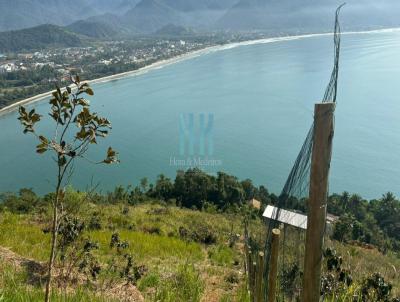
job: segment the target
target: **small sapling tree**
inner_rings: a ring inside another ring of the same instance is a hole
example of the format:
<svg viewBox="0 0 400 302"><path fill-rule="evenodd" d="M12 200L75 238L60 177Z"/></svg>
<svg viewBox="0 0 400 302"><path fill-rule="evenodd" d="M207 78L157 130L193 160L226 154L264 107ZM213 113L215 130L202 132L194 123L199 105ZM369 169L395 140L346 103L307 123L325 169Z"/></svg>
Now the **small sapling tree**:
<svg viewBox="0 0 400 302"><path fill-rule="evenodd" d="M54 120L55 126L55 133L53 139L37 134L35 126L40 121L42 116L35 112L35 108L28 112L24 106L19 108L19 119L24 128L24 133L30 133L37 137L39 142L36 148L37 153L42 154L46 152L52 152L57 166L56 185L54 198L52 202L52 206L51 249L48 266L48 274L46 285L45 301L48 302L50 297L51 286L53 270L57 248L57 238L59 226L59 218L65 194L65 187L73 171L73 166L76 159L84 158L89 146L97 143L97 139L106 137L111 126L110 122L105 118L101 117L90 111L90 105L88 100L84 96L94 94L88 83L81 83L79 76L71 77L71 86L66 87L63 91L58 87L52 94L50 101L51 109L49 115ZM106 158L98 163L110 164L118 162L117 154L110 146L106 154Z"/></svg>

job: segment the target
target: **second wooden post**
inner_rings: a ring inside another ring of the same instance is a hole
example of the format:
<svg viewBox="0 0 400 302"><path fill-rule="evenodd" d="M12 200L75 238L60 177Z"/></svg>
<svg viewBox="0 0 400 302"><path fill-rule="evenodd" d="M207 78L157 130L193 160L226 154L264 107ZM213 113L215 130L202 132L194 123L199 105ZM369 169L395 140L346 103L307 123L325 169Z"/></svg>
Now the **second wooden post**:
<svg viewBox="0 0 400 302"><path fill-rule="evenodd" d="M319 103L315 105L314 124L314 133L311 168L307 226L304 269L303 284L303 302L318 302L320 299L320 288L323 241L326 221L328 186L328 179L332 149L332 145L334 130L334 121L333 116L335 107L335 103L330 102L326 103Z"/></svg>
<svg viewBox="0 0 400 302"><path fill-rule="evenodd" d="M272 231L271 252L270 261L270 265L268 279L268 297L267 301L270 302L275 302L276 300L276 286L278 274L278 264L279 248L279 244L280 230L278 229L273 229Z"/></svg>

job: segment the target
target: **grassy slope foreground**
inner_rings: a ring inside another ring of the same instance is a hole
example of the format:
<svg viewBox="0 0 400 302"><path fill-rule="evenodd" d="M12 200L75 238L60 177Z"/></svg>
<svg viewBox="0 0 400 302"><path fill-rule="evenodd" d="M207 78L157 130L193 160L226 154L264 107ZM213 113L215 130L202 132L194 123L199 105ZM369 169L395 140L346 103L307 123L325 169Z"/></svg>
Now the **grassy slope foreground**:
<svg viewBox="0 0 400 302"><path fill-rule="evenodd" d="M165 301L189 301L191 297L198 297L205 301L218 301L225 296L235 296L241 279L241 257L238 248L229 248L226 244L230 232L240 232L240 222L234 217L232 221L229 216L155 205L145 205L133 207L123 206L98 206L90 205L85 209L86 217L80 217L89 223L84 235L99 243L99 248L95 253L100 258L102 263L107 263L113 256L109 247L112 234L118 233L121 239L129 243L128 251L134 256L135 263L145 267L146 272L137 284L138 290L136 300L141 301L143 296L148 301L155 299ZM42 295L40 288L32 280L41 276L36 267L48 258L50 236L44 232L47 226L43 221L47 213L32 215L18 215L4 212L0 219L0 256L1 262L0 279L1 297L7 301L25 301L38 300ZM87 284L79 284L78 298L68 297L73 301L93 301L95 293L89 290ZM189 234L196 234L196 240L189 240L181 234L183 229ZM109 300L125 300L120 296L122 289L119 293L111 294Z"/></svg>
<svg viewBox="0 0 400 302"><path fill-rule="evenodd" d="M67 283L61 278L69 267L60 260L57 270L58 278L56 278L58 289L54 294L53 301L230 301L249 301L246 294L242 250L242 237L235 234L243 234L242 216L238 214L218 213L213 210L207 212L185 209L163 203L148 203L132 206L122 204L112 205L103 205L88 203L81 203L84 193L73 193L75 202L71 208L81 205L75 210L80 221L84 222L82 237L83 242L94 242L99 246L90 254L96 258L102 268L95 281L83 270L75 275L74 282ZM43 264L49 253L48 213L46 209L28 214L0 213L0 301L41 301L44 293L41 288ZM342 256L347 268L352 272L355 281L354 288L366 274L379 271L385 279L393 284L393 294L400 295L400 259L390 254L384 255L374 249L368 249L329 241L327 245L335 248ZM110 269L106 269L110 263L125 262L124 253L132 255L134 265L140 272L140 277L130 283L116 275L119 271ZM260 235L264 234L260 219L255 216L251 223L252 233ZM65 250L65 263L79 252L78 245ZM71 238L76 230L72 228L68 233ZM117 248L113 248L111 238Z"/></svg>

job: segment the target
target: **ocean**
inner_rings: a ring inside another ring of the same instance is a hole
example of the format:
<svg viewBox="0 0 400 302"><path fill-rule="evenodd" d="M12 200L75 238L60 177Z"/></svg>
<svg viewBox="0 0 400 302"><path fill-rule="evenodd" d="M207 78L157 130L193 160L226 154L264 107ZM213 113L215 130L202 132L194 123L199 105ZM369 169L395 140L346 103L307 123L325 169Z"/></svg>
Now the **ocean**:
<svg viewBox="0 0 400 302"><path fill-rule="evenodd" d="M317 35L293 39L278 39L227 47L140 74L93 85L95 96L90 98L93 109L111 120L113 128L109 137L102 141L89 152L88 158L95 161L103 159L107 147L111 146L119 152L121 163L113 166L94 165L85 160L76 163L70 185L78 189L86 189L95 185L104 193L118 185L135 186L143 176L154 181L159 173L174 178L176 170L197 166L209 173L224 171L243 179L248 178L258 185L265 185L271 192L280 193L313 119L313 105L321 100L333 66L333 36ZM347 191L359 194L366 198L378 198L389 190L400 196L400 95L399 91L400 59L400 30L366 33L351 33L343 35L335 125L335 133L330 178L330 193ZM0 192L17 191L21 188L32 188L40 194L54 190L55 167L49 155L35 154L36 139L23 133L15 111L0 117ZM47 135L53 135L53 128L47 115L48 103L44 101L31 105L45 117L38 130ZM189 136L190 124L192 117L194 130Z"/></svg>

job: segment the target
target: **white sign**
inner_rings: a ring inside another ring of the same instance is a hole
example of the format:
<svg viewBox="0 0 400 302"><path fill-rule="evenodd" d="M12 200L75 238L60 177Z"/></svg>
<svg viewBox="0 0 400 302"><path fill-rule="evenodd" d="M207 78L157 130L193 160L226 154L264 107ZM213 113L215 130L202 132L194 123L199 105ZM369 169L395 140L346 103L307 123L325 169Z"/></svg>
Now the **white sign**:
<svg viewBox="0 0 400 302"><path fill-rule="evenodd" d="M263 218L264 217L271 219L276 220L285 224L291 225L302 229L307 229L307 216L302 214L297 213L278 208L270 205L268 205L263 214Z"/></svg>

